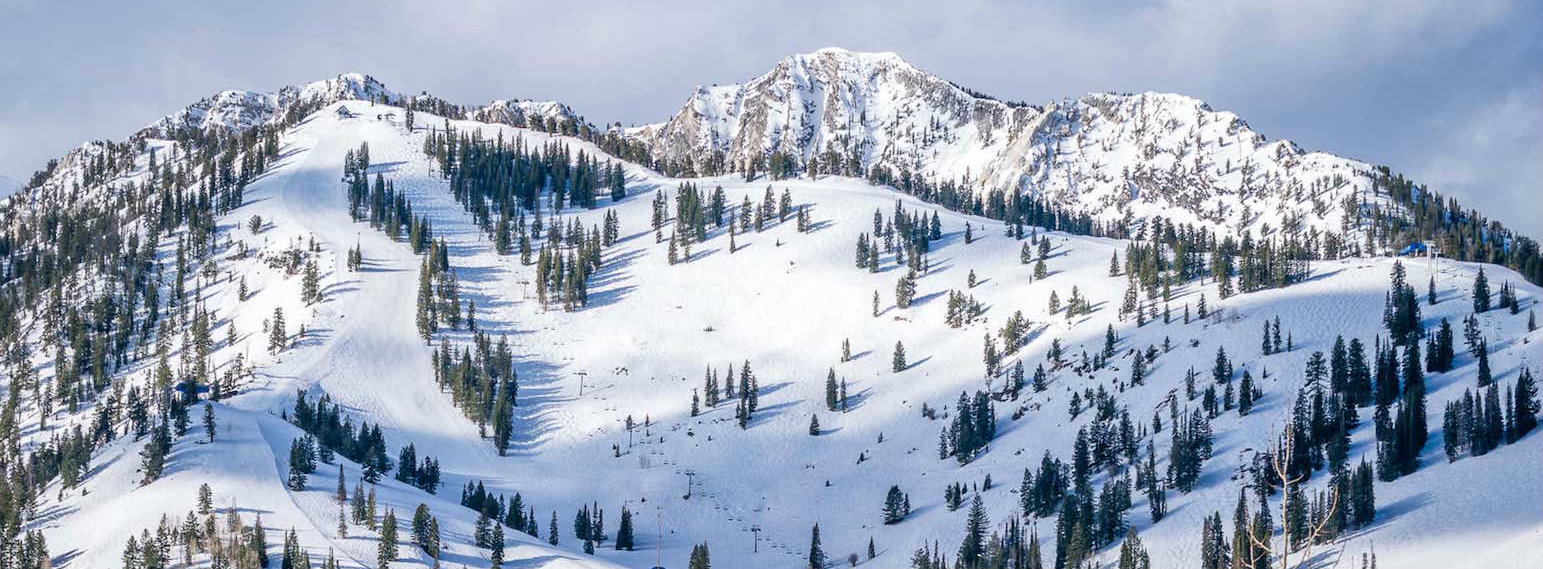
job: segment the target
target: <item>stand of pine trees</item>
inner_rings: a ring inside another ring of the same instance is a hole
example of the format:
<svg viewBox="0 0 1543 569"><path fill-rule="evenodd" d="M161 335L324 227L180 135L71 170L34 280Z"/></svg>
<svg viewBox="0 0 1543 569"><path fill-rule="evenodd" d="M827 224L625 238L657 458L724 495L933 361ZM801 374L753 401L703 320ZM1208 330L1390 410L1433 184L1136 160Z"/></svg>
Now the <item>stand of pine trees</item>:
<svg viewBox="0 0 1543 569"><path fill-rule="evenodd" d="M455 404L468 418L477 423L484 436L491 425L494 445L502 455L507 449L513 436L514 409L518 404L519 379L513 364L513 356L506 337L501 336L496 345L486 333L478 332L470 345L459 349L452 347L447 340L442 339L439 347L434 349L431 358L437 384L444 390L448 390Z"/></svg>
<svg viewBox="0 0 1543 569"><path fill-rule="evenodd" d="M534 538L539 538L538 523L533 505L526 502L518 491L514 496L495 495L485 490L481 480L474 483L468 481L462 492L460 502L462 506L480 512L475 535L478 547L487 547L491 539L492 524L497 523L514 530L523 532Z"/></svg>
<svg viewBox="0 0 1543 569"><path fill-rule="evenodd" d="M266 536L260 513L250 523L241 514L240 508L233 507L222 511L213 508L214 496L205 484L198 495L198 507L180 518L173 516L163 516L159 524L128 536L120 558L122 569L170 569L174 567L205 566L238 569L260 569L271 565ZM51 565L41 532L32 531L17 539L14 553L8 553L9 568L45 569ZM338 569L337 559L330 553L324 558L316 557L300 545L297 532L291 530L283 533L284 539L279 557L281 568L312 567L314 557L322 569Z"/></svg>
<svg viewBox="0 0 1543 569"><path fill-rule="evenodd" d="M308 434L310 443L301 445L304 456L320 455L323 463L333 452L361 465L365 480L373 484L396 468L396 479L435 494L440 484L440 470L436 459L426 456L419 460L412 444L403 447L399 456L402 460L394 463L389 457L385 440L378 426L363 422L356 428L351 417L346 415L339 404L333 403L329 395L324 393L313 404L308 401L305 390L299 389L293 410L286 415L289 420ZM308 474L316 469L313 462L302 473ZM292 449L292 466L295 462L296 450ZM310 459L302 459L299 463L306 464Z"/></svg>

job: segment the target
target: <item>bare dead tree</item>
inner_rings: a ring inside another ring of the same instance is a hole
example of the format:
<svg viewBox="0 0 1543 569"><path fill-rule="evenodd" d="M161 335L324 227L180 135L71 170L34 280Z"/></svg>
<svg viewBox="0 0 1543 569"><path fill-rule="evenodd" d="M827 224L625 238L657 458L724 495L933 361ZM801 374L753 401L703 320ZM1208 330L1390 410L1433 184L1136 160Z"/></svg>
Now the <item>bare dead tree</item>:
<svg viewBox="0 0 1543 569"><path fill-rule="evenodd" d="M1303 474L1293 477L1289 475L1286 462L1292 454L1295 442L1294 437L1295 430L1289 422L1286 427L1283 439L1271 452L1270 468L1281 482L1283 493L1280 507L1281 533L1278 558L1280 569L1290 569L1302 567L1312 559L1312 546L1323 533L1332 519L1338 504L1338 487L1331 484L1328 510L1317 524L1309 523L1309 532L1302 540L1300 555L1295 564L1291 562L1292 544L1290 539L1291 529L1291 520L1288 514L1288 506L1292 494L1291 490L1293 486L1306 480L1309 475ZM1269 555L1274 549L1269 536L1257 536L1250 533L1249 538L1258 550L1253 561L1260 555Z"/></svg>

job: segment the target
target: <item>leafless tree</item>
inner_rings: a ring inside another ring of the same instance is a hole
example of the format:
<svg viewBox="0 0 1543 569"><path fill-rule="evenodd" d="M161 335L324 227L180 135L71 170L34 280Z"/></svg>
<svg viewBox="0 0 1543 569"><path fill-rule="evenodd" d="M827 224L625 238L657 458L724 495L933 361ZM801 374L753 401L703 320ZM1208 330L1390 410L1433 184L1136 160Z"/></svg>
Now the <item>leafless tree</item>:
<svg viewBox="0 0 1543 569"><path fill-rule="evenodd" d="M1338 504L1338 487L1331 484L1327 513L1316 523L1308 522L1310 531L1302 540L1300 551L1295 563L1291 563L1292 545L1290 540L1291 530L1291 520L1287 514L1293 486L1306 480L1309 475L1303 474L1293 477L1289 475L1286 462L1292 454L1295 442L1294 437L1295 430L1288 422L1283 439L1271 452L1270 468L1281 482L1283 494L1280 506L1281 535L1277 557L1280 569L1290 569L1304 567L1312 558L1312 546L1323 533L1332 519ZM1250 538L1257 549L1256 555L1267 555L1275 549L1269 536L1258 536L1250 534Z"/></svg>

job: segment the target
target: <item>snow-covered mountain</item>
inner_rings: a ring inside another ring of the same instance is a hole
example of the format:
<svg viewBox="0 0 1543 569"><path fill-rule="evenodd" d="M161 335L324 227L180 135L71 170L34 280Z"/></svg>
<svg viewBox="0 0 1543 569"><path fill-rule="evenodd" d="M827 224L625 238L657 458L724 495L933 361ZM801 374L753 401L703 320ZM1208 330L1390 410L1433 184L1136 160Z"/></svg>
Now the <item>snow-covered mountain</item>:
<svg viewBox="0 0 1543 569"><path fill-rule="evenodd" d="M23 532L0 559L36 559L43 538L52 568L132 567L131 536L208 567L217 547L181 538L211 527L248 545L259 513L274 564L286 549L355 569L380 565L386 511L403 524L393 567L489 567L493 524L458 498L468 484L530 507L524 527L502 527L502 566L555 568L680 567L705 543L716 567L808 567L812 528L818 526L829 566L908 567L918 547L957 560L972 499L979 497L989 532L1033 531L1053 567L1059 514L1032 516L1023 508L1024 475L1054 456L1063 486L1089 444L1097 457L1084 473L1102 508L1150 464L1160 479L1173 467L1177 413L1204 414L1214 441L1187 491L1166 487L1166 514L1156 521L1139 482L1114 515L1143 542L1154 567L1199 567L1202 529L1214 513L1230 521L1241 493L1257 513L1252 476L1262 452L1325 387L1310 379L1340 338L1383 347L1389 277L1399 259L1369 256L1303 261L1307 274L1288 286L1224 295L1216 278L1175 276L1179 252L1145 242L1032 228L1017 236L1000 220L949 210L893 187L831 172L895 168L984 191L1019 188L1104 221L1155 216L1232 230L1292 225L1341 232L1340 201L1367 190L1366 165L1261 139L1235 118L1178 95L1093 95L1040 108L992 100L913 69L896 55L825 50L784 60L772 73L743 85L701 89L674 119L623 133L600 133L562 103L501 100L475 107L398 93L359 73L266 93L225 91L154 122L122 142L90 142L46 168L42 183L0 206L0 346L6 347L1 469ZM1488 342L1484 358L1460 349L1452 369L1428 372L1423 384L1431 429L1413 472L1375 485L1375 518L1316 545L1314 566L1356 566L1367 552L1389 567L1529 567L1543 540L1543 438L1536 431L1482 452L1443 454L1442 409L1468 402L1486 374L1508 394L1543 358L1543 336L1530 317L1543 290L1501 265L1403 258L1428 331L1445 321ZM294 399L300 390L382 437L385 456L431 458L442 484L431 494L396 468L366 487L379 511L365 523L334 497L339 475L349 495L373 467L339 453L308 476L294 476L303 419ZM797 177L670 176L651 168L677 162L730 164L775 152L792 158ZM465 380L507 364L511 398L507 448L498 451L500 415L477 418ZM961 400L984 401L991 435L972 457L948 453ZM1372 403L1344 434L1352 466L1385 452ZM176 423L172 393L195 403L187 433L168 437L163 472L149 476L156 424ZM1517 299L1517 310L1473 310L1479 273ZM587 554L575 518L603 509L607 536ZM1116 566L1122 532L1091 550L1091 566ZM434 520L435 547L419 547L410 524L419 509ZM1328 467L1315 467L1302 487L1309 500L1332 487ZM597 178L593 209L555 198ZM361 207L341 180L360 168L372 194ZM891 486L906 496L900 520L882 518ZM617 549L622 510L630 512L636 547ZM919 219L933 234L919 250L902 226ZM520 206L511 187L539 187L535 209ZM1162 287L1137 287L1135 273L1168 275ZM1244 377L1259 391L1245 412L1239 399ZM1261 331L1273 327L1285 345L1261 348ZM1280 527L1281 492L1262 497ZM217 426L209 434L197 423L206 401ZM582 301L547 302L583 283ZM1219 351L1236 370L1212 375ZM1019 364L1030 386L1008 389ZM728 224L703 218L716 201ZM629 160L627 139L650 152ZM436 247L407 241L428 231ZM619 174L626 195L607 192Z"/></svg>
<svg viewBox="0 0 1543 569"><path fill-rule="evenodd" d="M138 136L169 139L181 132L242 131L271 122L298 104L318 106L349 100L373 101L378 100L401 101L401 96L387 90L383 84L371 77L355 73L347 73L336 77L299 86L287 86L272 92L263 92L228 90L200 100L182 110L162 118L141 130Z"/></svg>
<svg viewBox="0 0 1543 569"><path fill-rule="evenodd" d="M917 69L893 53L862 53L829 48L785 58L767 73L744 83L699 87L676 114L666 122L635 128L627 134L649 146L659 159L695 172L742 171L752 162L763 172L774 152L790 157L792 170L845 171L864 176L876 168L888 168L894 178L914 176L936 183L954 182L974 192L1027 192L1070 212L1083 213L1104 221L1160 217L1237 234L1249 229L1262 236L1268 228L1343 232L1349 229L1343 205L1347 198L1368 199L1370 165L1320 152L1308 152L1287 141L1269 141L1232 113L1214 110L1201 101L1173 93L1095 94L1038 105L1003 102Z"/></svg>
<svg viewBox="0 0 1543 569"><path fill-rule="evenodd" d="M449 103L430 94L406 95L392 91L373 77L358 73L345 73L334 77L301 85L286 86L273 91L228 90L203 98L184 108L152 122L120 142L94 141L83 144L48 164L38 194L31 199L56 207L74 207L79 198L102 199L112 195L112 191L77 197L70 192L82 186L98 185L100 177L118 174L130 166L133 155L154 147L161 158L190 149L178 146L176 140L203 140L217 136L238 136L259 127L277 128L292 125L322 107L343 101L380 102L404 108L409 107L459 118L469 115L484 121L525 127L529 125L554 126L571 125L583 120L562 103L545 101L498 100L481 107L469 107Z"/></svg>

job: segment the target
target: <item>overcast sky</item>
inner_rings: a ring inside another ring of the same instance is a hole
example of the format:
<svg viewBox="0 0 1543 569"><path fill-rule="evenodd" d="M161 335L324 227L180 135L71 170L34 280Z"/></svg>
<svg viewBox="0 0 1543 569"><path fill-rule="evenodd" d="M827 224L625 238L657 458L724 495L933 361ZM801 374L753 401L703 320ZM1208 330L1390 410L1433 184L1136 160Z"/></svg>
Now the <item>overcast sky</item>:
<svg viewBox="0 0 1543 569"><path fill-rule="evenodd" d="M1464 0L1230 2L1222 0L1011 2L670 2L666 1L518 2L322 2L71 2L0 0L0 173L20 179L84 140L120 137L203 96L225 89L269 90L351 71L371 74L399 92L429 92L468 104L500 98L560 99L595 123L639 124L667 119L697 84L738 82L760 74L786 55L833 45L859 50L894 51L924 70L1004 99L1045 102L1093 91L1172 91L1202 98L1218 109L1234 111L1267 137L1391 166L1539 238L1543 235L1543 2Z"/></svg>

